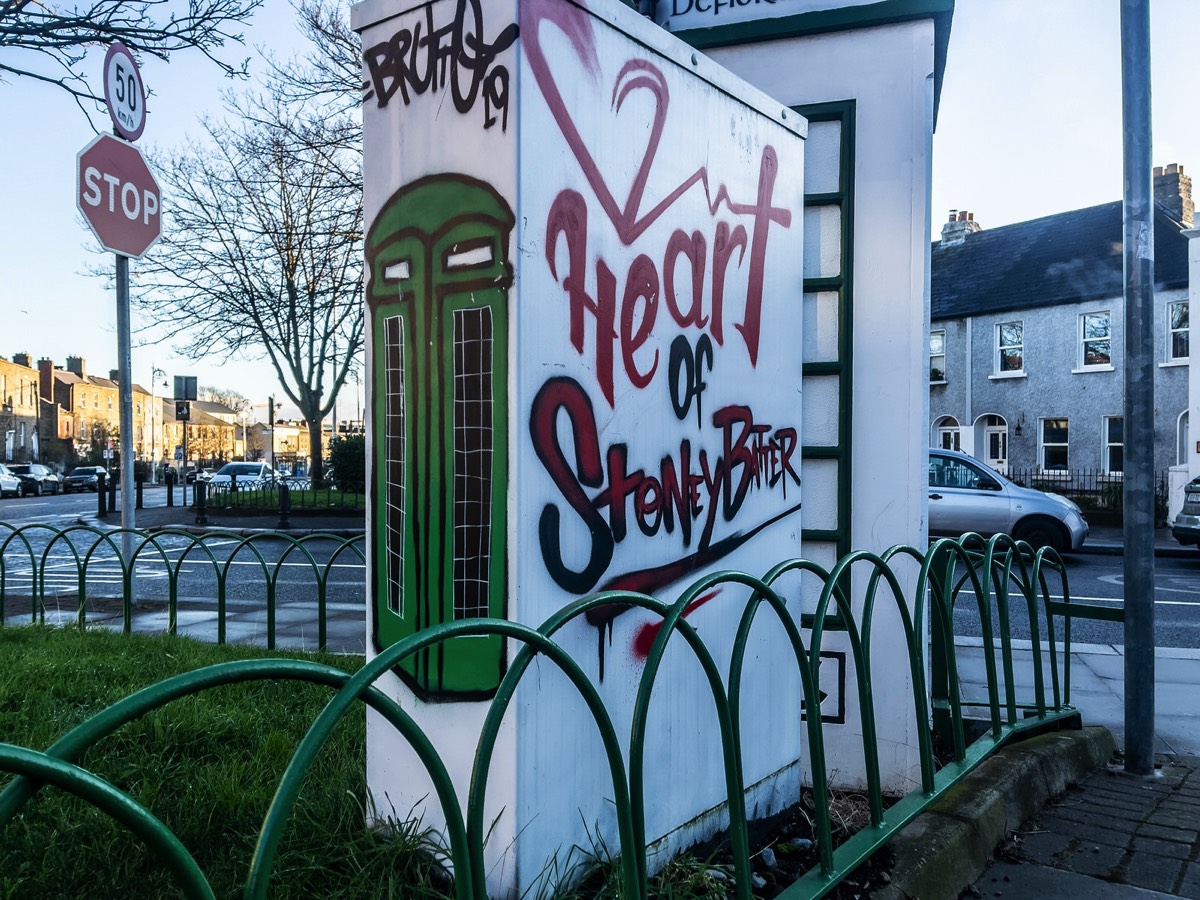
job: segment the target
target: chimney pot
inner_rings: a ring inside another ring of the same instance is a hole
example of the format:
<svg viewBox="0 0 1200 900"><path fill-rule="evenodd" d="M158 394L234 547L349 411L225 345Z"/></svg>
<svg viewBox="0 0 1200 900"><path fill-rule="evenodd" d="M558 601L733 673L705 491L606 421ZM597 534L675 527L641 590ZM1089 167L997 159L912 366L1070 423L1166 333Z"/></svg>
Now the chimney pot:
<svg viewBox="0 0 1200 900"><path fill-rule="evenodd" d="M953 246L963 243L969 235L982 230L980 225L974 220L974 214L964 209L960 210L956 209L950 211L950 219L943 227L941 233L941 239L944 246Z"/></svg>

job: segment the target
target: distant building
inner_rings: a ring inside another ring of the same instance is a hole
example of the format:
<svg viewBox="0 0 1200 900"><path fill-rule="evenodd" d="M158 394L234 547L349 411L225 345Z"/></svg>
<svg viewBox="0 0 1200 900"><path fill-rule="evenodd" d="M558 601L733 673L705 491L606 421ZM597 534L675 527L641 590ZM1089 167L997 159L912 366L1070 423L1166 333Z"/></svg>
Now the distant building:
<svg viewBox="0 0 1200 900"><path fill-rule="evenodd" d="M19 353L13 355L11 360L0 357L0 438L3 442L3 461L17 463L42 461L42 413L38 383L38 372L30 366L29 354Z"/></svg>
<svg viewBox="0 0 1200 900"><path fill-rule="evenodd" d="M188 430L186 456L188 467L215 467L240 456L240 427L236 424L237 412L223 404L209 401L190 401L190 418L185 422L176 418L175 400L161 400L165 440L165 450L168 461L181 466L184 459L184 429Z"/></svg>
<svg viewBox="0 0 1200 900"><path fill-rule="evenodd" d="M87 373L85 358L73 356L67 358L65 368L59 368L47 357L37 361L37 376L42 405L42 433L47 445L44 461L55 461L67 466L77 459L111 451L116 459L119 448L120 426L120 389L117 370L110 370L107 378ZM162 422L154 396L136 383L133 387L133 443L136 459L143 461L155 460L161 451Z"/></svg>
<svg viewBox="0 0 1200 900"><path fill-rule="evenodd" d="M275 467L299 474L307 474L312 461L312 443L307 422L301 419L295 420L277 420L273 429L266 423L255 423L247 427L246 446L246 458L257 461L274 462ZM333 435L331 426L322 426L322 457L327 460Z"/></svg>
<svg viewBox="0 0 1200 900"><path fill-rule="evenodd" d="M953 211L931 253L930 444L963 449L1000 471L1020 470L1051 474L1090 469L1116 479L1124 472L1124 323L1122 203L1114 202L992 229L982 229L969 212ZM1179 165L1154 170L1154 237L1155 255L1154 340L1157 365L1155 369L1154 466L1158 473L1185 460L1188 434L1189 326L1188 237L1181 232L1194 224L1191 180Z"/></svg>

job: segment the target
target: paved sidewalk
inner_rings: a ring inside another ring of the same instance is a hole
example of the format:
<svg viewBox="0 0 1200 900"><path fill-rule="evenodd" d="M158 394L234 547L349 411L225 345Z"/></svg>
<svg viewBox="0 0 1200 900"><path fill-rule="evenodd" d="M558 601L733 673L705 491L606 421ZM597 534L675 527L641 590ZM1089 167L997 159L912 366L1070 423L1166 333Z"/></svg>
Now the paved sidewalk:
<svg viewBox="0 0 1200 900"><path fill-rule="evenodd" d="M1018 898L1126 898L1173 896L1200 898L1200 701L1200 650L1160 649L1156 655L1155 748L1160 769L1151 779L1125 775L1119 757L1052 802L1020 828L1002 850L1001 857L962 896ZM1080 710L1085 725L1104 725L1114 734L1118 748L1124 746L1124 655L1121 647L1084 645L1073 648L1071 700ZM978 640L958 640L964 697L985 696L982 646ZM1016 671L1028 671L1032 655L1026 642L1015 653Z"/></svg>
<svg viewBox="0 0 1200 900"><path fill-rule="evenodd" d="M1091 527L1088 538L1079 552L1090 554L1113 555L1124 555L1124 536L1122 527L1106 526ZM1156 556L1171 557L1194 558L1200 560L1200 552L1195 547L1181 545L1174 538L1169 527L1160 527L1155 530L1154 548Z"/></svg>

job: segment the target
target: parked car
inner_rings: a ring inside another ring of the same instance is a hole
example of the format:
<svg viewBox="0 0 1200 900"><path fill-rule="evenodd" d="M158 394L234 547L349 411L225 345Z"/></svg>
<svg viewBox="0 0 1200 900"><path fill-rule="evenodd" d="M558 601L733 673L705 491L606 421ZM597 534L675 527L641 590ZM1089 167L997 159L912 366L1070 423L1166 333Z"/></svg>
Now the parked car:
<svg viewBox="0 0 1200 900"><path fill-rule="evenodd" d="M62 481L62 487L63 493L69 493L75 491L98 491L98 477L101 473L108 477L107 469L97 466L75 467Z"/></svg>
<svg viewBox="0 0 1200 900"><path fill-rule="evenodd" d="M209 482L214 474L212 468L205 468L201 469L194 469L188 470L185 474L185 480L187 484L192 484L198 481L205 483Z"/></svg>
<svg viewBox="0 0 1200 900"><path fill-rule="evenodd" d="M8 467L4 465L0 465L0 497L7 495L18 497L24 496L25 492L25 486L23 481L10 471Z"/></svg>
<svg viewBox="0 0 1200 900"><path fill-rule="evenodd" d="M1037 548L1047 546L1059 551L1080 549L1088 535L1089 527L1078 505L1061 496L1019 486L967 454L948 450L929 450L928 484L929 488L929 531L931 535L958 536L967 532L975 532L987 537L999 533L1006 533Z"/></svg>
<svg viewBox="0 0 1200 900"><path fill-rule="evenodd" d="M1184 502L1180 512L1176 516L1171 526L1172 534L1180 544L1200 547L1200 477L1188 483L1184 489Z"/></svg>
<svg viewBox="0 0 1200 900"><path fill-rule="evenodd" d="M262 487L265 484L278 481L281 477L268 464L256 462L230 462L221 467L211 478L209 483L214 491L221 490L229 490L234 477L236 476L238 490Z"/></svg>
<svg viewBox="0 0 1200 900"><path fill-rule="evenodd" d="M40 496L45 493L57 495L62 491L62 479L46 466L38 464L21 464L9 466L11 473L17 476L25 484L25 493Z"/></svg>

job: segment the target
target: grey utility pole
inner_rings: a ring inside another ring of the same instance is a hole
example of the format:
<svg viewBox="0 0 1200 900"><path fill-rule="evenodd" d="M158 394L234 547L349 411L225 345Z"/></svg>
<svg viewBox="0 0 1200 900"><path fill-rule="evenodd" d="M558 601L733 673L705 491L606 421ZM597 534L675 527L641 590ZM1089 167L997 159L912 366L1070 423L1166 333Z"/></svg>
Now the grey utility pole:
<svg viewBox="0 0 1200 900"><path fill-rule="evenodd" d="M1154 555L1153 324L1153 283L1154 273L1149 0L1122 0L1120 7L1124 152L1123 239L1125 334L1124 463L1124 520L1125 770L1131 774L1148 775L1154 772L1155 714Z"/></svg>

